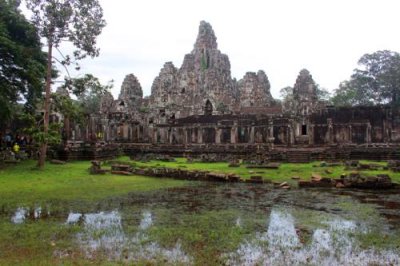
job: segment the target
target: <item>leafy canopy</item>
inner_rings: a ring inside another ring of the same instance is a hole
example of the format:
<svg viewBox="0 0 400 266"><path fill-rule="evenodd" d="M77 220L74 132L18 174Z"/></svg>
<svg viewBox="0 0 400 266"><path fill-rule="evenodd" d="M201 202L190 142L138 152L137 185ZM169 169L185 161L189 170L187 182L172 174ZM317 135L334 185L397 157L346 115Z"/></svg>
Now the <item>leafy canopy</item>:
<svg viewBox="0 0 400 266"><path fill-rule="evenodd" d="M47 40L48 54L44 106L43 133L44 137L41 143L39 160L38 161L38 167L43 168L46 156L48 139L51 90L52 77L51 71L54 58L65 67L68 73L68 65L75 63L77 70L79 67L76 62L88 56L95 57L99 55L99 50L96 46L96 40L106 23L103 17L103 11L98 0L25 0L28 8L33 14L32 19L38 29L41 36ZM65 56L60 50L60 45L65 42L70 42L75 49L72 54L72 59L69 54ZM58 50L63 59L59 60L53 57L53 48Z"/></svg>
<svg viewBox="0 0 400 266"><path fill-rule="evenodd" d="M39 36L35 28L21 13L19 9L19 1L11 0L1 0L0 3L0 97L0 120L4 122L10 119L14 114L14 106L19 101L24 101L29 110L33 110L36 99L41 96L41 92L43 89L46 65L46 55L42 52L40 40Z"/></svg>
<svg viewBox="0 0 400 266"><path fill-rule="evenodd" d="M358 63L361 67L354 70L354 72L349 81L342 82L340 86L335 92L335 94L332 100L337 105L349 105L347 106L360 105L389 104L396 105L400 104L399 98L400 94L400 54L396 52L386 50L382 50L370 54L366 54L361 57Z"/></svg>
<svg viewBox="0 0 400 266"><path fill-rule="evenodd" d="M99 50L96 46L96 39L100 34L106 23L103 17L103 11L97 0L26 0L27 6L33 13L32 18L42 37L46 38L48 42L58 48L62 42L66 41L71 42L76 49L73 53L74 59L79 60L88 56L95 57L99 55ZM63 64L71 64L71 56L65 56L62 61Z"/></svg>

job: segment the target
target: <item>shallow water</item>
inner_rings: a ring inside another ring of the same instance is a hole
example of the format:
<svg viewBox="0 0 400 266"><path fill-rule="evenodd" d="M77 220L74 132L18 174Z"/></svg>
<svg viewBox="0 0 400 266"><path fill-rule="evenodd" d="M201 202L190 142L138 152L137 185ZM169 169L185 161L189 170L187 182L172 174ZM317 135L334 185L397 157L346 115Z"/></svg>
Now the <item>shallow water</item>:
<svg viewBox="0 0 400 266"><path fill-rule="evenodd" d="M77 245L88 260L101 254L112 261L138 262L142 261L173 265L180 263L184 265L209 262L213 264L246 265L364 265L372 264L385 265L400 265L400 193L396 192L324 189L307 189L279 190L267 185L238 184L194 183L190 186L144 193L132 193L125 197L112 198L89 205L78 203L54 203L41 207L32 207L20 206L17 210L3 211L1 216L17 226L39 220L45 221L50 218L57 220L61 225L78 226L81 230L73 237L76 241L70 245Z"/></svg>

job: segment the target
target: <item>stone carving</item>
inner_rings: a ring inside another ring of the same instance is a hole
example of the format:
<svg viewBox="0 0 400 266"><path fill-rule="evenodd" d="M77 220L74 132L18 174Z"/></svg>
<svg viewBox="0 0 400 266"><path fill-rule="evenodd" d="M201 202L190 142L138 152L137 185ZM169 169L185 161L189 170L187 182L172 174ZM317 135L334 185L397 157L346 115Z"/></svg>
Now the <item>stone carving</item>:
<svg viewBox="0 0 400 266"><path fill-rule="evenodd" d="M178 70L171 62L167 62L161 70L159 76L155 78L151 91L150 102L150 108L157 109L165 108L162 110L154 110L154 112L168 116L174 115L175 118L182 118L191 115L201 115L212 109L212 114L221 114L230 113L240 105L241 101L235 80L231 78L231 68L229 59L227 55L221 53L218 49L217 40L214 31L209 23L202 21L199 27L199 32L193 49L190 54L185 55L182 65ZM255 89L260 100L257 100L257 104L269 104L272 98L269 91L270 85L267 77L264 72L260 71L253 82L250 89ZM244 94L244 98L249 98L251 93L247 93L246 88L243 88ZM251 101L247 99L244 105Z"/></svg>
<svg viewBox="0 0 400 266"><path fill-rule="evenodd" d="M210 154L221 157L250 155L273 161L305 162L317 159L360 159L350 157L359 153L368 158L387 159L400 159L400 151L387 145L400 143L400 109L382 106L342 108L328 107L318 100L318 88L309 71L305 69L300 71L293 88L289 90L289 105L284 104L285 108L271 96L269 79L264 71L246 73L242 79L237 81L231 77L231 68L229 58L218 49L217 39L210 23L201 21L198 35L192 51L185 55L181 66L177 67L171 62L165 63L152 85L150 96L143 98L143 93L138 79L132 74L126 76L121 88L121 93L116 101L108 92L101 98L100 114L93 114L87 126L75 130L75 140L96 140L114 144L127 154L162 154L199 156L204 155L208 158L214 158ZM368 148L356 150L355 145L364 145Z"/></svg>
<svg viewBox="0 0 400 266"><path fill-rule="evenodd" d="M110 112L114 102L114 98L110 92L105 92L105 93L102 97L100 103L100 114L107 114Z"/></svg>
<svg viewBox="0 0 400 266"><path fill-rule="evenodd" d="M140 84L138 80L133 74L130 74L125 77L121 87L121 91L118 99L121 101L120 104L122 103L128 107L130 108L134 108L138 109L138 107L140 107L143 96L143 92Z"/></svg>
<svg viewBox="0 0 400 266"><path fill-rule="evenodd" d="M310 72L306 69L300 70L300 72L296 80L296 82L293 88L293 97L297 113L303 115L307 115L311 113L316 105L318 100L317 93L317 88L315 83Z"/></svg>
<svg viewBox="0 0 400 266"><path fill-rule="evenodd" d="M238 82L238 87L240 95L240 105L243 107L250 107L252 106L257 107L261 107L270 106L273 101L274 101L270 92L270 84L267 76L264 71L260 70L257 74L253 72L247 72L243 79Z"/></svg>

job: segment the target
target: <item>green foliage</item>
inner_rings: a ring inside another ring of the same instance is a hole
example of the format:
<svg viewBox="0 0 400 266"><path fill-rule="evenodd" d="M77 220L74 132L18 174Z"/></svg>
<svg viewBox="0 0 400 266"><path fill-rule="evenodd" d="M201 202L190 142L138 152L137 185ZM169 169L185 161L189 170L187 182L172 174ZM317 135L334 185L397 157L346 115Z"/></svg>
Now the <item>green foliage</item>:
<svg viewBox="0 0 400 266"><path fill-rule="evenodd" d="M286 112L288 112L293 110L293 106L295 106L295 102L293 92L293 87L288 86L283 88L280 91L280 96L282 99L283 110Z"/></svg>
<svg viewBox="0 0 400 266"><path fill-rule="evenodd" d="M76 49L73 53L73 58L77 61L88 56L95 57L99 55L99 50L96 46L96 39L100 34L106 23L103 17L103 10L97 0L26 0L28 9L33 13L32 19L39 31L40 35L48 40L48 42L57 47L66 40L72 43ZM63 64L68 65L73 62L70 56L65 56L61 62Z"/></svg>
<svg viewBox="0 0 400 266"><path fill-rule="evenodd" d="M98 78L90 74L86 74L82 77L78 78L67 78L63 87L67 89L73 93L77 98L76 102L80 109L81 115L88 115L93 114L99 112L100 106L101 97L113 87L113 81L111 81L106 85L101 84Z"/></svg>
<svg viewBox="0 0 400 266"><path fill-rule="evenodd" d="M52 97L52 104L53 110L59 112L70 119L71 119L76 122L79 123L83 122L84 114L83 116L83 111L81 107L78 102L72 99L68 96L66 95L62 95L57 93L53 93L51 97Z"/></svg>
<svg viewBox="0 0 400 266"><path fill-rule="evenodd" d="M99 55L99 50L96 46L96 40L103 28L106 24L103 18L103 12L98 0L26 0L27 7L32 13L32 19L38 29L40 36L47 40L48 52L44 106L43 132L46 136L49 128L49 120L53 59L54 59L66 68L68 73L67 66L73 63L77 64L75 69L79 69L78 61L88 56L95 57ZM73 59L68 55L64 56L59 49L61 44L66 41L71 42L75 49L73 53ZM40 147L41 152L39 157L38 164L40 168L44 168L47 146L46 140ZM57 49L63 58L59 59L53 57L53 49Z"/></svg>
<svg viewBox="0 0 400 266"><path fill-rule="evenodd" d="M362 85L360 87L359 80L355 80L345 81L340 84L338 89L335 90L334 95L331 99L332 103L336 106L356 106L358 105L369 106L374 104L372 96L369 93Z"/></svg>
<svg viewBox="0 0 400 266"><path fill-rule="evenodd" d="M316 88L316 93L318 100L329 101L330 101L331 97L331 96L330 92L327 89L320 87L317 83Z"/></svg>
<svg viewBox="0 0 400 266"><path fill-rule="evenodd" d="M48 143L51 144L59 144L61 140L60 129L62 124L56 123L50 123L48 132L46 134L43 130L43 126L40 120L39 120L34 116L28 113L23 113L25 114L20 114L20 119L24 121L26 126L23 132L32 137L32 138L36 144Z"/></svg>
<svg viewBox="0 0 400 266"><path fill-rule="evenodd" d="M41 48L40 39L34 26L27 21L18 8L20 1L6 0L0 2L0 86L0 119L3 123L14 115L14 106L18 100L26 100L26 106L30 111L34 105L36 100L41 94L45 73L46 57Z"/></svg>
<svg viewBox="0 0 400 266"><path fill-rule="evenodd" d="M108 91L112 88L112 81L111 81L106 85L102 85L98 78L96 77L91 74L86 74L82 77L76 78L66 78L65 83L63 87L69 90L75 95L79 98L85 99L87 97L91 95L101 95Z"/></svg>
<svg viewBox="0 0 400 266"><path fill-rule="evenodd" d="M397 105L400 103L399 99L400 91L400 54L396 52L385 50L370 54L366 54L361 57L358 63L361 67L355 70L349 81L342 82L338 90L336 90L333 98L333 102L338 105L356 105L389 104Z"/></svg>

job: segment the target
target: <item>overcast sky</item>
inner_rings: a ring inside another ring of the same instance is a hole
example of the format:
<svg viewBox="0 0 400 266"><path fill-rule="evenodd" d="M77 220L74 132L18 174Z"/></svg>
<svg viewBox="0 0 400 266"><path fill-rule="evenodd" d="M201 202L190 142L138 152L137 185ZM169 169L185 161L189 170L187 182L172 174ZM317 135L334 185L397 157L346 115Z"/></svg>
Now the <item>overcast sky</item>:
<svg viewBox="0 0 400 266"><path fill-rule="evenodd" d="M330 91L335 90L340 82L349 78L357 64L358 59L364 54L386 49L400 52L400 0L248 0L244 1L226 0L149 0L143 1L121 0L99 0L104 10L104 14L108 24L97 42L101 50L99 58L83 61L81 73L91 73L97 76L104 82L114 79L113 95L118 96L121 84L126 74L133 73L139 79L145 95L149 95L152 83L165 62L172 61L176 67L180 68L185 54L191 52L197 35L200 21L205 20L211 24L217 37L218 46L221 52L228 55L231 65L232 77L240 79L249 71L264 70L269 77L272 95L277 99L281 88L293 85L300 70L307 67L317 83Z"/></svg>

